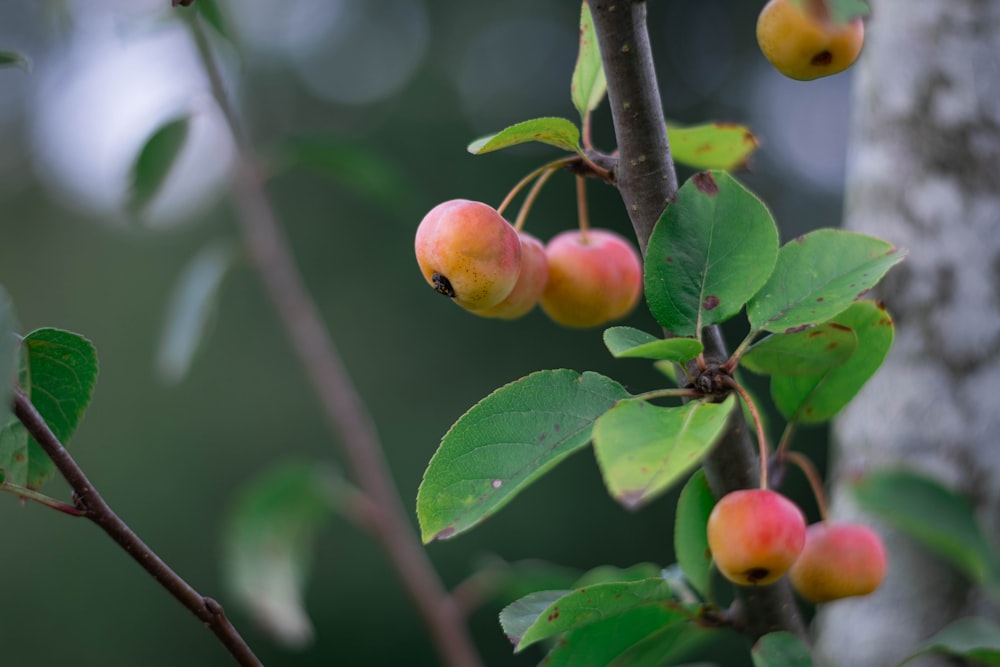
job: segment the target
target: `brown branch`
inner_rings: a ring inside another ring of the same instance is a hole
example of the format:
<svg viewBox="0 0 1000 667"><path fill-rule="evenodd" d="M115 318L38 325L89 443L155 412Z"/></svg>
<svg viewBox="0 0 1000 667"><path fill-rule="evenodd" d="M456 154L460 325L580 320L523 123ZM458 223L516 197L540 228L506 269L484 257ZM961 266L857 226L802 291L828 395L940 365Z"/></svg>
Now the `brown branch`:
<svg viewBox="0 0 1000 667"><path fill-rule="evenodd" d="M644 253L654 225L668 203L674 200L678 187L676 174L670 152L646 24L646 3L638 0L591 0L592 15L607 79L608 95L618 144L619 162L615 171L617 185ZM722 439L703 463L711 488L717 497L736 489L754 487L759 484L757 456L740 410L734 410ZM789 587L782 581L772 586L739 589L748 634L755 638L771 631L784 629L805 637L805 629ZM718 327L710 327L703 332L706 360L709 366L725 363L727 356L725 343Z"/></svg>
<svg viewBox="0 0 1000 667"><path fill-rule="evenodd" d="M176 599L210 628L238 664L248 667L262 667L262 664L228 619L219 603L211 598L203 596L176 573L119 518L96 490L82 470L53 433L35 407L20 389L16 387L14 395L14 408L16 416L50 459L73 490L76 507L107 534Z"/></svg>
<svg viewBox="0 0 1000 667"><path fill-rule="evenodd" d="M323 410L329 429L336 435L358 484L372 504L371 525L374 537L382 546L401 581L430 630L432 639L444 663L453 667L476 667L482 663L468 633L460 609L448 594L410 522L391 477L371 414L357 391L297 267L291 248L265 187L265 178L259 171L257 159L231 104L209 43L197 16L190 16L192 32L216 101L223 113L237 150L237 164L233 184L233 198L249 255Z"/></svg>

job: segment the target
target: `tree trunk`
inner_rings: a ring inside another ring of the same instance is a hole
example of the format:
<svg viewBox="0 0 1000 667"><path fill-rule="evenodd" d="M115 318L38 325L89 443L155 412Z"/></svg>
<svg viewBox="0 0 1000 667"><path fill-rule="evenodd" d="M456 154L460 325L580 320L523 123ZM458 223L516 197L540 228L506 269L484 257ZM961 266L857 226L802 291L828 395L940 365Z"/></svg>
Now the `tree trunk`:
<svg viewBox="0 0 1000 667"><path fill-rule="evenodd" d="M907 260L888 275L878 292L896 321L896 340L886 364L834 424L833 517L859 518L845 487L856 474L885 466L904 466L924 472L973 497L987 535L1000 535L1000 249L1000 3L995 0L870 0L872 9L865 49L857 69L845 227L881 237L910 250ZM964 579L903 535L885 530L890 569L881 589L871 597L835 602L820 610L816 620L817 650L830 666L883 667L894 664L950 621L970 613L982 613L984 602ZM928 658L912 665L948 664L939 658Z"/></svg>

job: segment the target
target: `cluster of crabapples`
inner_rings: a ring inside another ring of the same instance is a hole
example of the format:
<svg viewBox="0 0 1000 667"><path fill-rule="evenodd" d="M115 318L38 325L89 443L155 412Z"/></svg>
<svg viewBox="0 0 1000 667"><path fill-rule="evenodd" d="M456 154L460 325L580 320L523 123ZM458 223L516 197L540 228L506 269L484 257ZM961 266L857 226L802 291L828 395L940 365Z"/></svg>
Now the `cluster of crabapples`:
<svg viewBox="0 0 1000 667"><path fill-rule="evenodd" d="M637 251L626 239L611 231L600 229L578 229L561 232L544 245L537 238L517 229L490 205L475 201L456 199L440 203L425 215L416 232L415 251L420 269L429 285L468 311L484 317L511 319L523 316L537 305L555 322L570 327L593 327L624 317L636 306L642 291L642 263Z"/></svg>
<svg viewBox="0 0 1000 667"><path fill-rule="evenodd" d="M790 499L770 489L750 489L731 492L721 499L710 514L707 529L709 546L717 568L729 581L746 586L768 585L775 582L787 573L793 586L802 598L813 603L823 603L847 597L867 595L878 587L885 575L886 557L881 538L869 527L856 523L820 521L807 527L803 513Z"/></svg>
<svg viewBox="0 0 1000 667"><path fill-rule="evenodd" d="M864 24L859 16L845 22L838 22L832 16L826 0L770 0L761 11L756 26L757 41L764 55L779 72L793 79L810 80L838 73L851 66L859 56L864 40Z"/></svg>

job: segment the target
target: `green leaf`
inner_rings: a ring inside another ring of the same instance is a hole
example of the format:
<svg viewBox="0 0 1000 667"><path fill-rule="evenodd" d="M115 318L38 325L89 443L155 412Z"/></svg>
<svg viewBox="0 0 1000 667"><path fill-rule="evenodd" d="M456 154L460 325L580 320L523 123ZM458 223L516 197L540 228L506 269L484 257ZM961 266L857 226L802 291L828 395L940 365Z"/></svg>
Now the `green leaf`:
<svg viewBox="0 0 1000 667"><path fill-rule="evenodd" d="M920 542L931 551L942 557L977 584L996 584L1000 577L995 553L976 522L973 507L967 499L928 477L911 471L898 469L878 471L864 476L853 487L854 497L862 508L882 518Z"/></svg>
<svg viewBox="0 0 1000 667"><path fill-rule="evenodd" d="M19 342L17 334L19 327L13 303L5 289L0 285L0 421L12 412L12 395L13 385L16 377Z"/></svg>
<svg viewBox="0 0 1000 667"><path fill-rule="evenodd" d="M544 661L545 667L607 667L612 664L618 667L630 664L615 662L639 643L659 633L665 632L668 627L679 624L687 628L692 627L685 612L659 605L636 608L577 629L565 635L557 642Z"/></svg>
<svg viewBox="0 0 1000 667"><path fill-rule="evenodd" d="M689 583L703 598L709 599L712 559L707 539L707 522L716 500L708 484L707 478L703 469L699 469L689 479L682 490L676 508L674 543L675 553L679 564Z"/></svg>
<svg viewBox="0 0 1000 667"><path fill-rule="evenodd" d="M569 455L589 443L594 421L617 401L629 395L621 385L598 373L561 370L537 372L498 389L465 413L446 434L428 466L418 492L417 511L424 542L450 537L474 526L501 508L520 491Z"/></svg>
<svg viewBox="0 0 1000 667"><path fill-rule="evenodd" d="M504 631L514 644L517 652L534 643L555 635L643 606L671 601L672 593L668 583L660 577L636 582L611 582L598 584L569 591L548 591L533 594L505 608L499 616Z"/></svg>
<svg viewBox="0 0 1000 667"><path fill-rule="evenodd" d="M155 362L157 374L162 381L168 384L177 384L186 377L198 349L205 337L217 309L218 297L225 277L234 264L237 255L235 247L229 241L216 241L202 247L182 271L175 285L169 302L164 329L160 341Z"/></svg>
<svg viewBox="0 0 1000 667"><path fill-rule="evenodd" d="M131 186L127 209L134 215L140 214L157 195L168 176L187 138L191 116L184 115L165 122L149 137L137 156L131 168Z"/></svg>
<svg viewBox="0 0 1000 667"><path fill-rule="evenodd" d="M194 6L199 14L203 17L206 22L214 28L219 35L228 38L228 32L225 18L218 4L217 0L197 0Z"/></svg>
<svg viewBox="0 0 1000 667"><path fill-rule="evenodd" d="M419 198L411 178L399 165L362 143L337 136L297 136L286 139L278 149L276 158L278 169L290 166L305 168L343 186L355 194L397 215L411 215Z"/></svg>
<svg viewBox="0 0 1000 667"><path fill-rule="evenodd" d="M273 637L292 648L301 648L312 639L313 627L304 608L303 596L312 564L313 545L317 533L328 521L336 502L337 476L331 471L312 464L290 463L270 470L245 488L230 509L225 524L223 542L223 570L227 587L237 602L251 614L259 625Z"/></svg>
<svg viewBox="0 0 1000 667"><path fill-rule="evenodd" d="M480 138L470 143L467 149L470 153L478 155L529 142L539 142L555 146L570 152L580 153L581 149L579 145L580 133L576 125L567 119L556 117L544 117L518 123L495 134Z"/></svg>
<svg viewBox="0 0 1000 667"><path fill-rule="evenodd" d="M22 353L26 358L22 387L55 436L66 446L90 402L98 373L96 350L90 341L78 334L54 328L42 328L32 332L22 341ZM29 439L27 453L28 465L25 479L8 477L9 482L35 490L55 473L54 465L34 439Z"/></svg>
<svg viewBox="0 0 1000 667"><path fill-rule="evenodd" d="M29 73L32 67L31 61L25 56L17 52L5 50L0 50L0 68L9 67L17 67Z"/></svg>
<svg viewBox="0 0 1000 667"><path fill-rule="evenodd" d="M752 656L754 667L812 667L813 662L807 646L794 635L788 632L782 631L767 634L760 638L752 648Z"/></svg>
<svg viewBox="0 0 1000 667"><path fill-rule="evenodd" d="M569 588L577 588L590 586L601 583L621 582L633 582L655 578L662 578L662 568L654 563L645 562L636 564L626 568L622 568L610 565L602 565L593 568L577 578Z"/></svg>
<svg viewBox="0 0 1000 667"><path fill-rule="evenodd" d="M674 202L668 206L655 226L649 242L645 262L645 293L651 312L660 324L677 336L697 336L702 327L723 322L735 315L768 279L778 251L778 232L770 213L762 202L725 171L697 173L681 187Z"/></svg>
<svg viewBox="0 0 1000 667"><path fill-rule="evenodd" d="M852 355L840 364L819 375L773 375L771 382L771 393L776 406L788 420L806 423L820 423L830 419L846 406L882 364L892 344L894 332L892 319L880 303L869 301L858 301L830 321L848 327L853 331L857 339L857 345Z"/></svg>
<svg viewBox="0 0 1000 667"><path fill-rule="evenodd" d="M859 233L833 229L819 229L791 241L781 248L773 272L767 282L747 305L749 321L754 332L763 329L780 332L823 322L835 316L869 291L891 267L902 260L906 252L885 241Z"/></svg>
<svg viewBox="0 0 1000 667"><path fill-rule="evenodd" d="M637 509L668 489L695 468L721 435L734 404L734 397L730 396L724 402L716 404L703 401L694 401L679 407L659 407L640 400L621 401L597 420L594 426L594 450L606 486L613 497L628 509Z"/></svg>
<svg viewBox="0 0 1000 667"><path fill-rule="evenodd" d="M679 337L664 339L657 338L640 330L624 326L616 326L605 330L603 337L606 346L615 358L640 358L681 363L696 358L703 350L703 344L696 339Z"/></svg>
<svg viewBox="0 0 1000 667"><path fill-rule="evenodd" d="M588 1L584 0L582 4L580 24L580 38L578 56L572 77L571 88L572 100L582 119L591 111L598 106L606 93L606 81Z"/></svg>
<svg viewBox="0 0 1000 667"><path fill-rule="evenodd" d="M897 665L902 665L918 656L930 653L946 654L968 659L982 664L996 667L1000 666L1000 626L990 620L980 617L970 617L957 620L943 629L928 640L914 653Z"/></svg>
<svg viewBox="0 0 1000 667"><path fill-rule="evenodd" d="M608 667L659 667L678 664L676 660L681 659L700 646L717 637L716 632L688 622L678 621L667 625L659 631L653 633L632 645L610 663ZM696 665L687 665L687 667L699 667Z"/></svg>
<svg viewBox="0 0 1000 667"><path fill-rule="evenodd" d="M805 330L784 334L773 334L752 347L741 359L742 365L753 372L771 375L820 375L843 362L855 352L859 341L853 329L836 322L829 322Z"/></svg>
<svg viewBox="0 0 1000 667"><path fill-rule="evenodd" d="M733 170L743 167L749 157L758 148L758 140L750 130L744 126L733 124L716 122L697 126L681 127L668 125L667 132L672 157L677 162L698 170L714 169Z"/></svg>
<svg viewBox="0 0 1000 667"><path fill-rule="evenodd" d="M4 471L6 481L23 487L28 477L28 445L29 437L25 428L12 412L0 417L0 470Z"/></svg>

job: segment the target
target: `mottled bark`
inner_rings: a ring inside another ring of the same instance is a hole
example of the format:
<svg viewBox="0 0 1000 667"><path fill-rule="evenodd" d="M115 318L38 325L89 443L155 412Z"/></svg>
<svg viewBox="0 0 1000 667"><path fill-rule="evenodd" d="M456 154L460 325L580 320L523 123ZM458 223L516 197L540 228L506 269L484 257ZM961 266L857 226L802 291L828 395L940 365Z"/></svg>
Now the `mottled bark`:
<svg viewBox="0 0 1000 667"><path fill-rule="evenodd" d="M973 497L988 535L1000 535L1000 182L1000 2L990 0L871 0L873 14L862 59L857 68L853 123L848 171L846 227L879 236L911 250L908 259L888 275L879 291L897 325L896 342L885 365L835 423L834 516L858 517L843 486L856 474L882 466L906 466L925 472ZM960 616L983 611L983 599L964 579L902 535L886 530L890 574L875 596L831 604L821 611L816 622L818 650L830 666L883 667L893 664L940 628ZM930 658L912 665L949 664L941 658Z"/></svg>

